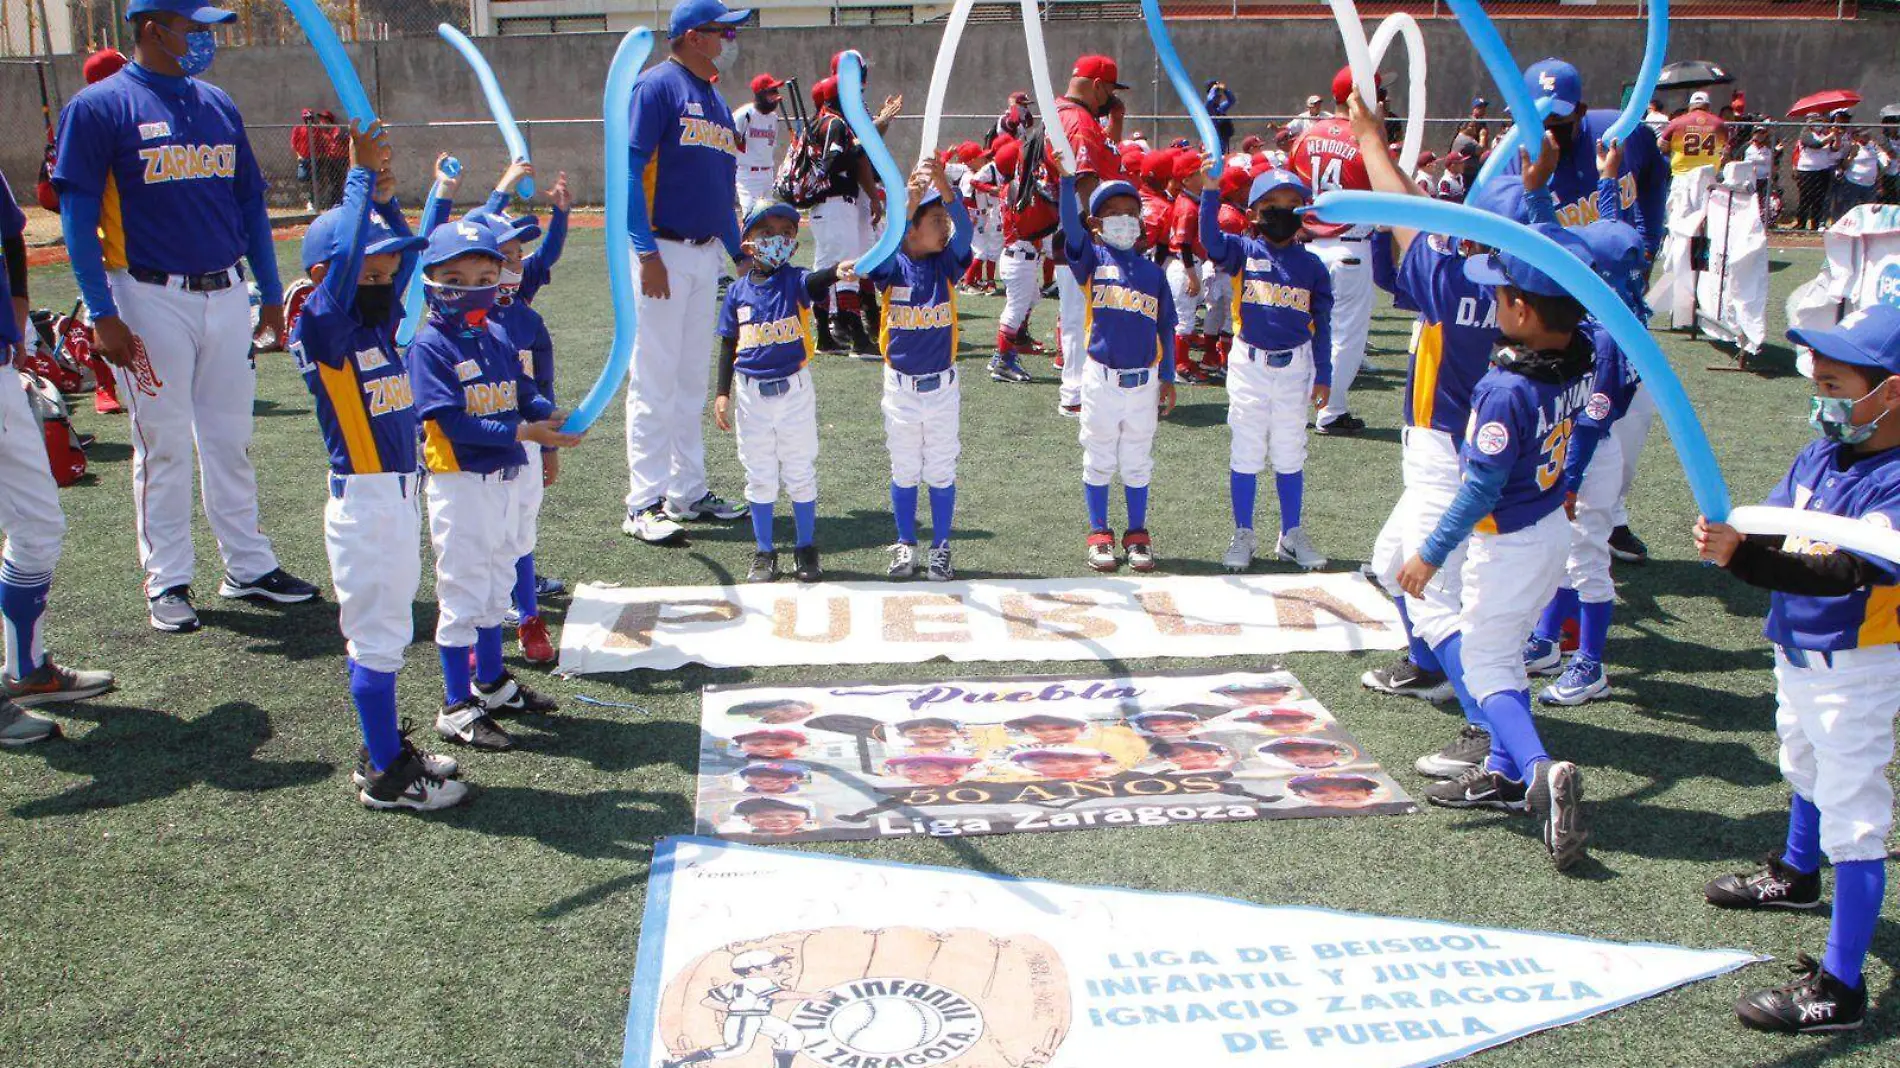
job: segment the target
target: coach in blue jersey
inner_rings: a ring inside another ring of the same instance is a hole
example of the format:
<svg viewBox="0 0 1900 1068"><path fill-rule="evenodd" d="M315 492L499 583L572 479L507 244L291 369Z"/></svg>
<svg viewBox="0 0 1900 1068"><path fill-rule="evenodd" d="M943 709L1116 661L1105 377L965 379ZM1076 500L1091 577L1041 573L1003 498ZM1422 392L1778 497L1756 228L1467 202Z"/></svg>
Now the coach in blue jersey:
<svg viewBox="0 0 1900 1068"><path fill-rule="evenodd" d="M197 78L210 66L217 45L211 27L234 20L237 14L187 0L130 0L126 17L135 25L134 63L77 94L62 110L53 179L59 191L64 234L78 286L92 314L100 354L117 367L133 428L133 488L138 544L153 628L189 632L199 625L191 603L194 557L191 541L192 454L197 449L207 519L218 543L225 570L219 596L293 603L316 598L316 588L282 571L259 524L255 471L249 457L256 383L243 259L248 259L263 300L259 330L281 339L285 321L263 179L236 108L225 92Z"/></svg>
<svg viewBox="0 0 1900 1068"><path fill-rule="evenodd" d="M708 194L734 186L737 163L736 133L731 113L714 85L725 48L751 11L727 9L719 0L679 0L669 19L670 57L641 74L632 93L629 231L639 268L638 321L626 401L627 447L630 483L624 532L650 544L682 542L681 520L733 520L747 513L709 491L706 479L702 423L710 376L722 255L738 261L740 237L733 199Z"/></svg>

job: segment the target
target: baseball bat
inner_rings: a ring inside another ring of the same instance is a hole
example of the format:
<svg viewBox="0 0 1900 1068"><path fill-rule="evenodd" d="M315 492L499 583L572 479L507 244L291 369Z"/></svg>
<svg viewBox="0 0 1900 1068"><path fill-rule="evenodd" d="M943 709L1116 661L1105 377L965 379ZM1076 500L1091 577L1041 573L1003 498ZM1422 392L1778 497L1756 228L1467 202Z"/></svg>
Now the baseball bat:
<svg viewBox="0 0 1900 1068"><path fill-rule="evenodd" d="M285 0L286 5L304 32L326 73L348 118L356 120L359 128L367 130L377 121L377 117L358 76L327 17L316 0Z"/></svg>
<svg viewBox="0 0 1900 1068"><path fill-rule="evenodd" d="M1218 181L1225 164L1220 152L1220 142L1202 96L1195 88L1166 28L1158 0L1140 0L1144 21L1158 59L1180 101L1187 112L1206 152L1213 160L1211 176ZM1349 5L1352 0L1340 0Z"/></svg>
<svg viewBox="0 0 1900 1068"><path fill-rule="evenodd" d="M1649 15L1644 56L1635 82L1630 94L1617 118L1601 137L1600 142L1607 147L1620 143L1635 129L1644 115L1660 76L1667 49L1669 6L1668 0L1649 0Z"/></svg>
<svg viewBox="0 0 1900 1068"><path fill-rule="evenodd" d="M857 259L854 270L860 275L873 271L894 253L908 225L908 212L902 209L905 181L866 108L863 96L864 58L855 50L848 50L840 56L838 82L839 101L845 117L870 159L884 189L886 207L883 231L871 248Z"/></svg>
<svg viewBox="0 0 1900 1068"><path fill-rule="evenodd" d="M448 23L438 24L438 35L457 50L477 77L492 117L499 128L512 162L531 163L528 146L518 127L510 106L488 62L470 39ZM517 195L523 198L531 197L536 190L532 175L521 179L516 188Z"/></svg>

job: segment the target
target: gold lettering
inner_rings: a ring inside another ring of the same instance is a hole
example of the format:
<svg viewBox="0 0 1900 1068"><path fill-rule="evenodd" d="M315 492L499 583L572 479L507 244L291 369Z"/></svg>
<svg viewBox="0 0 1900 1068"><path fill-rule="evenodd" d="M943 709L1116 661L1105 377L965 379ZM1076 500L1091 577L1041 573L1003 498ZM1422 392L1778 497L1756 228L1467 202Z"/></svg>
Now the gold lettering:
<svg viewBox="0 0 1900 1068"><path fill-rule="evenodd" d="M609 631L604 644L606 648L643 650L652 648L654 634L661 622L680 626L704 623L726 623L740 618L740 608L737 603L726 600L704 600L675 602L641 601L623 606ZM668 610L684 610L702 608L704 612L668 616Z"/></svg>
<svg viewBox="0 0 1900 1068"><path fill-rule="evenodd" d="M1362 613L1352 606L1341 601L1319 588L1308 587L1290 590L1274 595L1277 626L1299 630L1312 630L1316 628L1316 610L1323 610L1343 621L1374 630L1387 630L1386 624Z"/></svg>
<svg viewBox="0 0 1900 1068"><path fill-rule="evenodd" d="M896 595L883 598L882 638L888 642L961 643L971 641L962 597L937 594ZM918 629L919 623L947 625L954 629L923 631ZM934 612L930 609L953 609L947 613Z"/></svg>
<svg viewBox="0 0 1900 1068"><path fill-rule="evenodd" d="M1212 624L1189 619L1182 615L1171 593L1152 591L1137 594L1137 600L1143 609L1152 619L1160 634L1172 637L1223 636L1238 636L1242 628L1237 624Z"/></svg>
<svg viewBox="0 0 1900 1068"><path fill-rule="evenodd" d="M818 644L834 644L849 636L851 619L849 601L843 597L826 597L828 615L826 631L820 635L802 635L798 633L798 598L784 597L776 600L774 604L773 636L784 640Z"/></svg>
<svg viewBox="0 0 1900 1068"><path fill-rule="evenodd" d="M1008 625L1009 636L1014 640L1031 641L1055 641L1104 638L1116 632L1116 626L1108 620L1088 614L1088 609L1101 607L1099 603L1083 593L1006 594L1001 600L1002 613ZM1038 608L1032 601L1057 606L1050 609ZM1072 630L1056 629L1069 626Z"/></svg>

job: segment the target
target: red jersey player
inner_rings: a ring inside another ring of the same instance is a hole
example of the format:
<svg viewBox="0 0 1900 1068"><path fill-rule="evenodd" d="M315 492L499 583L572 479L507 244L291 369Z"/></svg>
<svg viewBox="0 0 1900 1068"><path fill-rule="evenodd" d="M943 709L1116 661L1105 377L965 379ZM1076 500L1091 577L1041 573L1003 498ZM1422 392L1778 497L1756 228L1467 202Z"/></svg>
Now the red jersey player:
<svg viewBox="0 0 1900 1068"><path fill-rule="evenodd" d="M1315 426L1319 434L1352 434L1364 429L1364 422L1349 412L1347 393L1364 359L1373 303L1373 285L1369 254L1370 228L1317 222L1309 218L1305 228L1314 236L1309 247L1325 263L1333 286L1332 357L1333 379L1330 399L1317 415ZM1345 117L1321 118L1306 129L1292 147L1289 163L1296 174L1309 184L1315 195L1337 189L1370 190L1370 184L1357 142ZM1353 90L1350 68L1341 68L1333 82L1333 94L1342 111Z"/></svg>

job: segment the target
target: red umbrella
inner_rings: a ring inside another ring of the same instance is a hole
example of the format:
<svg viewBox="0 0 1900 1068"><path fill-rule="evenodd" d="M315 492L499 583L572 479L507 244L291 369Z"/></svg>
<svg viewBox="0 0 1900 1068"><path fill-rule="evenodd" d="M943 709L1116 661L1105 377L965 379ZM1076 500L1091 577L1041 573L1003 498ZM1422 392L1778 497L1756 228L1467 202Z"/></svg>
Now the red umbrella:
<svg viewBox="0 0 1900 1068"><path fill-rule="evenodd" d="M1794 117L1831 112L1835 110L1857 106L1863 101L1861 95L1851 90L1838 89L1819 92L1805 97L1795 103L1786 114L1790 117Z"/></svg>

